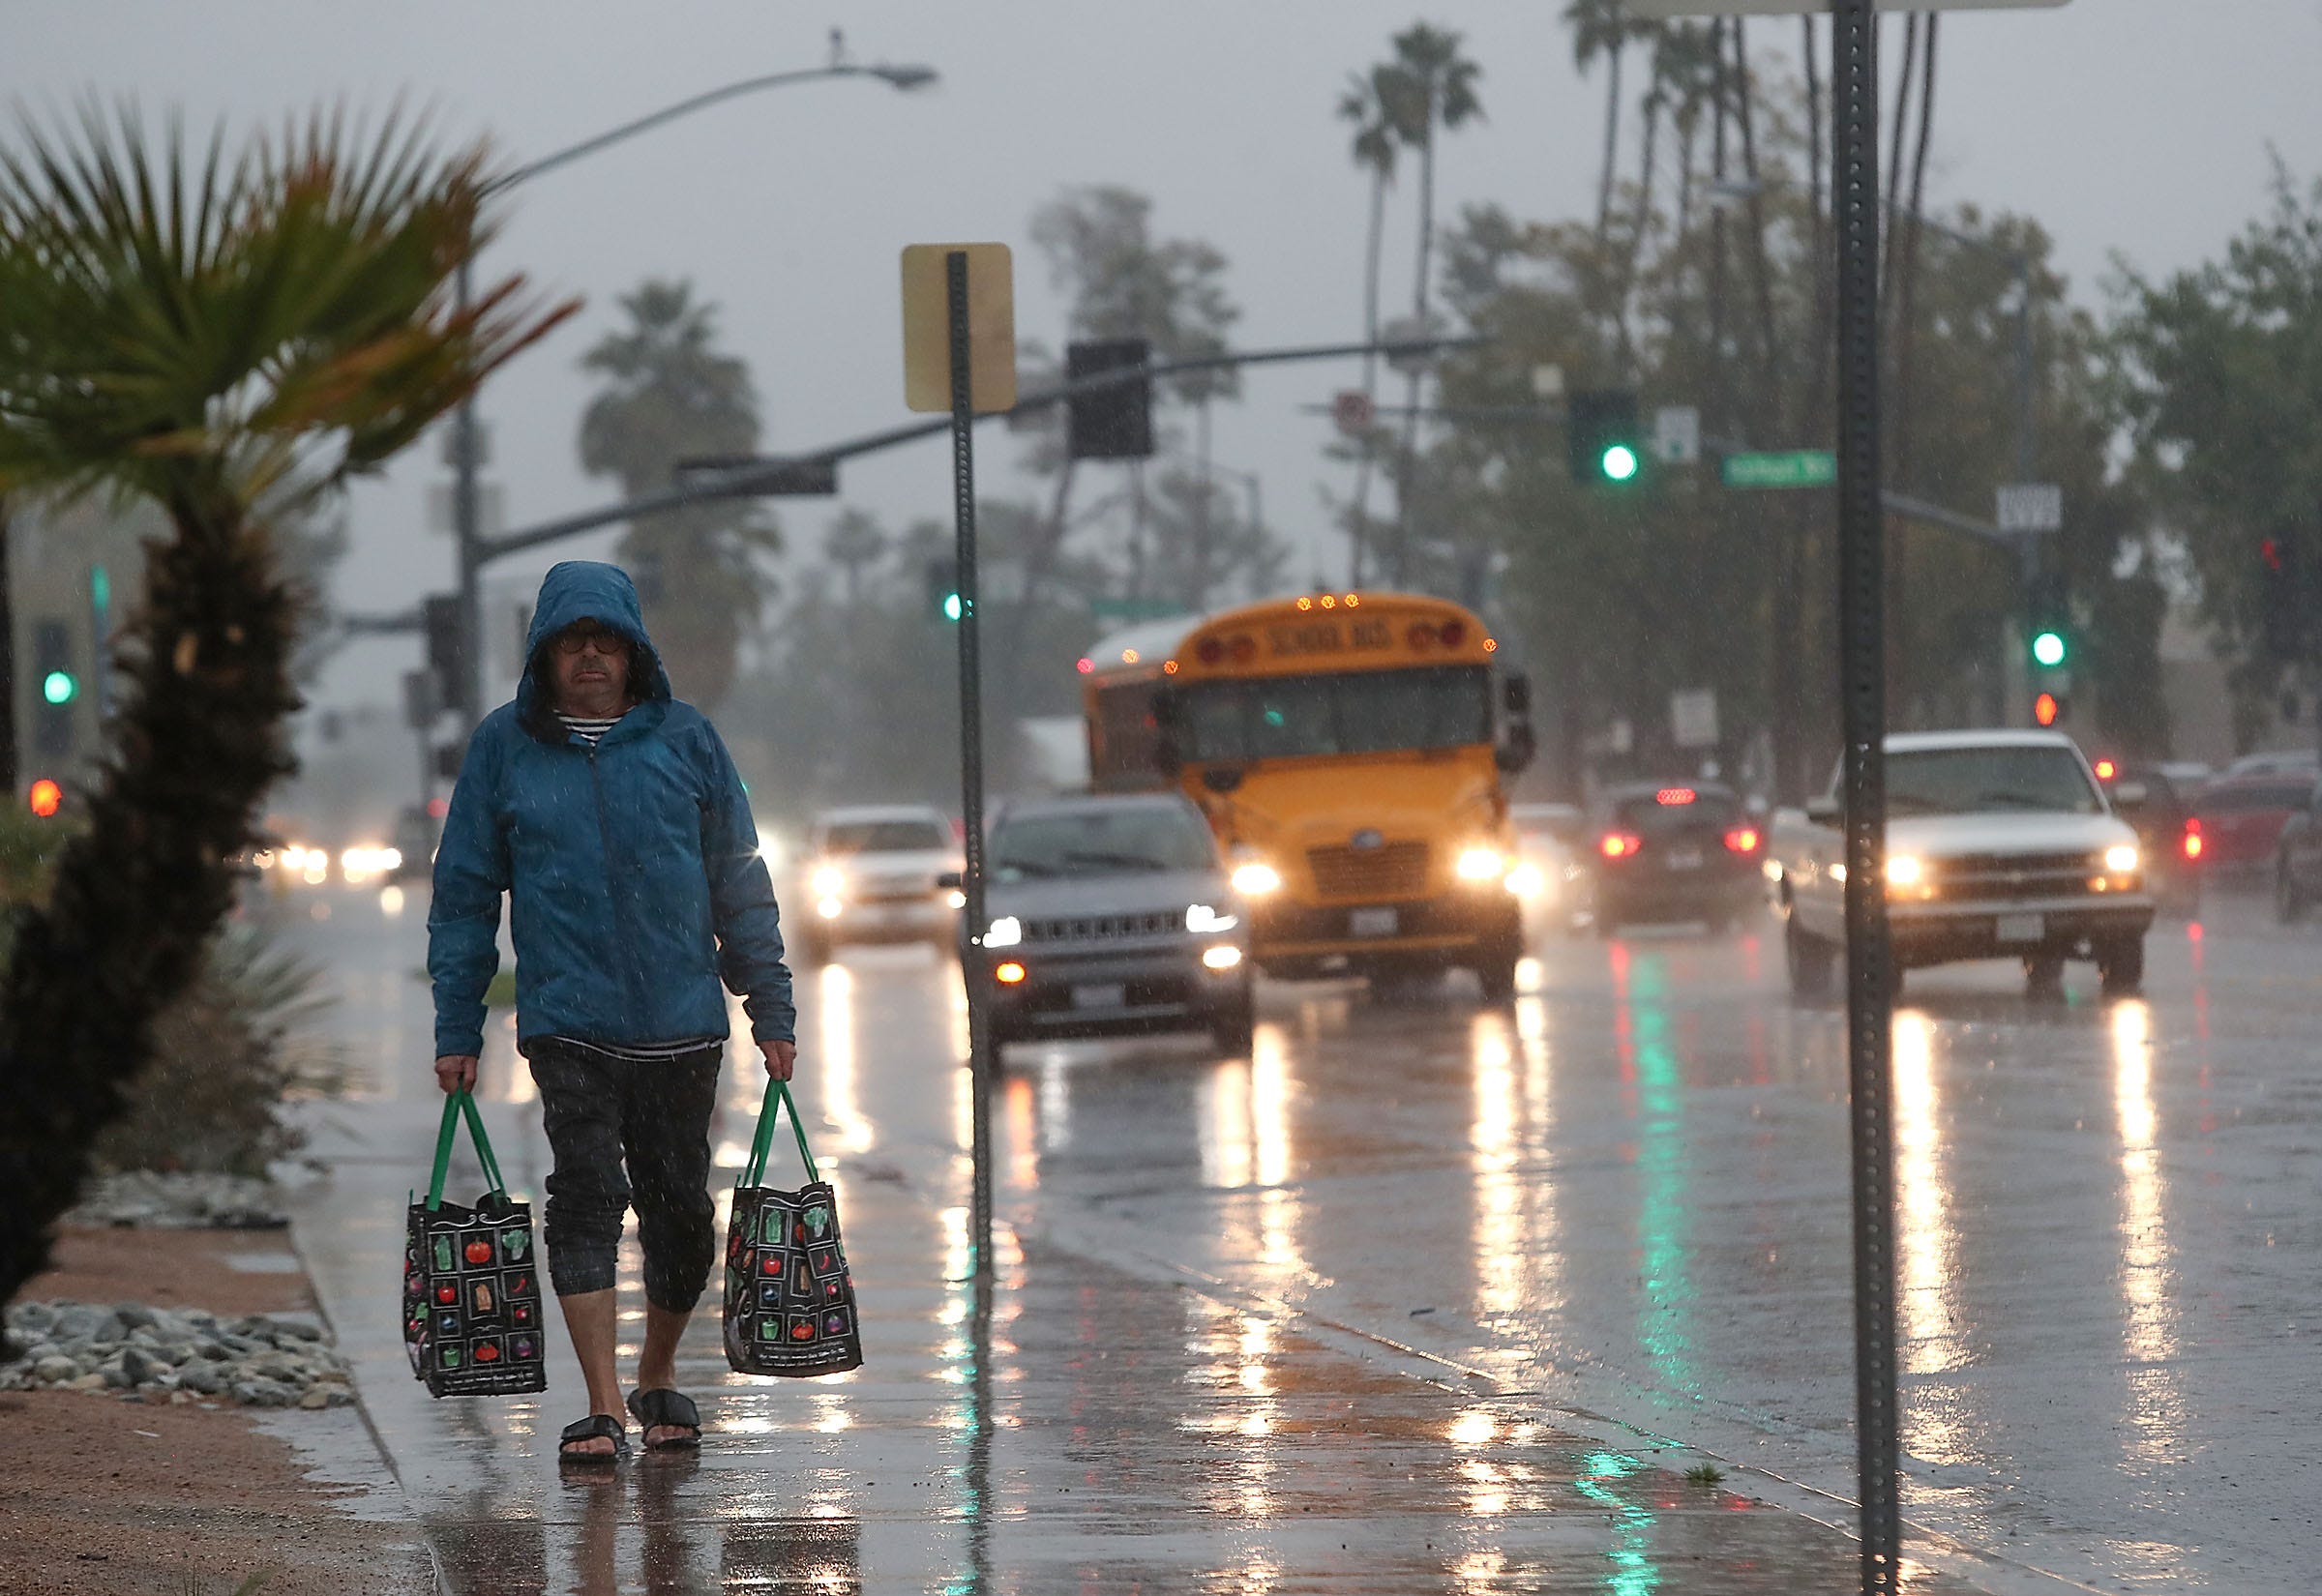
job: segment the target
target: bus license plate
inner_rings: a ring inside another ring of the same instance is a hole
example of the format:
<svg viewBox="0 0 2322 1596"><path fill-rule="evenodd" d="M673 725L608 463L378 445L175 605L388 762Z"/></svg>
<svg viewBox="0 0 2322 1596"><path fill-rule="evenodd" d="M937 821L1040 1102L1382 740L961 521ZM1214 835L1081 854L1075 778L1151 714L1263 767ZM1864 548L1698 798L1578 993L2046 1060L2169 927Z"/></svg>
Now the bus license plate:
<svg viewBox="0 0 2322 1596"><path fill-rule="evenodd" d="M2002 944L2017 944L2036 943L2044 939L2044 918L2039 914L1997 916L1996 925L1996 940Z"/></svg>
<svg viewBox="0 0 2322 1596"><path fill-rule="evenodd" d="M1354 909L1350 914L1349 924L1350 935L1356 937L1383 937L1396 934L1399 923L1397 910L1391 907Z"/></svg>
<svg viewBox="0 0 2322 1596"><path fill-rule="evenodd" d="M1093 1010L1111 1010L1125 1007L1125 986L1121 984L1103 985L1076 985L1070 990L1074 1008Z"/></svg>

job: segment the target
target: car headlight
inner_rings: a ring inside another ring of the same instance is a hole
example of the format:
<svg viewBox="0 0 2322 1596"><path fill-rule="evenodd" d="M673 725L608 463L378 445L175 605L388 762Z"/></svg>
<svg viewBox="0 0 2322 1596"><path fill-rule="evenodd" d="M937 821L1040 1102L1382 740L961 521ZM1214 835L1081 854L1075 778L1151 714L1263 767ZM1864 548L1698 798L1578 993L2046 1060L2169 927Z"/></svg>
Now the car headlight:
<svg viewBox="0 0 2322 1596"><path fill-rule="evenodd" d="M839 896L844 890L846 883L844 873L834 867L825 866L816 869L811 877L811 886L816 895L826 898Z"/></svg>
<svg viewBox="0 0 2322 1596"><path fill-rule="evenodd" d="M1238 917L1231 914L1222 914L1209 904L1196 903L1188 908L1185 915L1185 928L1189 932L1198 933L1223 932L1235 929L1238 923Z"/></svg>
<svg viewBox="0 0 2322 1596"><path fill-rule="evenodd" d="M1503 876L1505 870L1505 861L1498 849L1486 846L1474 846L1465 849L1458 855L1455 867L1457 876L1466 881L1487 881Z"/></svg>
<svg viewBox="0 0 2322 1596"><path fill-rule="evenodd" d="M1282 879L1277 870L1264 861L1250 860L1237 865L1232 872L1231 881L1235 891L1249 897L1262 897L1277 891L1282 887Z"/></svg>
<svg viewBox="0 0 2322 1596"><path fill-rule="evenodd" d="M2119 844L2105 850L2104 861L2107 870L2119 873L2132 872L2138 868L2140 861L2139 851L2134 845Z"/></svg>
<svg viewBox="0 0 2322 1596"><path fill-rule="evenodd" d="M1238 966L1243 957L1240 949L1231 944L1220 944L1206 949L1203 955L1203 962L1206 968L1218 971L1230 970Z"/></svg>
<svg viewBox="0 0 2322 1596"><path fill-rule="evenodd" d="M1911 887L1919 884L1924 873L1924 866L1920 858L1906 854L1890 855L1886 863L1886 879L1890 887Z"/></svg>
<svg viewBox="0 0 2322 1596"><path fill-rule="evenodd" d="M1019 918L1014 916L1004 916L993 920L990 924L984 938L984 947L989 948L1003 948L1018 945L1023 939L1022 924Z"/></svg>
<svg viewBox="0 0 2322 1596"><path fill-rule="evenodd" d="M1540 895L1546 886L1546 877L1536 866L1527 862L1518 864L1507 872L1504 883L1507 890L1519 898L1528 899Z"/></svg>

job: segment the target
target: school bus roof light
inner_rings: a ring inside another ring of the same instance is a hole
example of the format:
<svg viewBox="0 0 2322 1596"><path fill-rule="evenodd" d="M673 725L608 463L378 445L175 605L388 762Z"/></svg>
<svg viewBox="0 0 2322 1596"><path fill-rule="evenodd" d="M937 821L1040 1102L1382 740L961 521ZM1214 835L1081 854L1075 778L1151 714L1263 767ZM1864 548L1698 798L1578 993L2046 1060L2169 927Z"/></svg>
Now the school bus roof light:
<svg viewBox="0 0 2322 1596"><path fill-rule="evenodd" d="M1496 652L1498 645L1496 639L1487 636L1483 642L1483 650L1488 654Z"/></svg>
<svg viewBox="0 0 2322 1596"><path fill-rule="evenodd" d="M1122 663L1132 665L1139 663L1140 659L1139 651L1133 648L1123 649L1121 656Z"/></svg>
<svg viewBox="0 0 2322 1596"><path fill-rule="evenodd" d="M1176 675L1179 669L1179 663L1173 659L1165 662L1163 668L1165 675Z"/></svg>
<svg viewBox="0 0 2322 1596"><path fill-rule="evenodd" d="M1355 594L1349 594L1344 597L1344 606L1351 608L1359 606L1359 596Z"/></svg>
<svg viewBox="0 0 2322 1596"><path fill-rule="evenodd" d="M1310 611L1314 606L1314 600L1308 597L1302 597L1296 598L1295 606L1299 611Z"/></svg>
<svg viewBox="0 0 2322 1596"><path fill-rule="evenodd" d="M1336 607L1338 601L1334 595L1324 594L1319 601L1322 608L1327 610Z"/></svg>

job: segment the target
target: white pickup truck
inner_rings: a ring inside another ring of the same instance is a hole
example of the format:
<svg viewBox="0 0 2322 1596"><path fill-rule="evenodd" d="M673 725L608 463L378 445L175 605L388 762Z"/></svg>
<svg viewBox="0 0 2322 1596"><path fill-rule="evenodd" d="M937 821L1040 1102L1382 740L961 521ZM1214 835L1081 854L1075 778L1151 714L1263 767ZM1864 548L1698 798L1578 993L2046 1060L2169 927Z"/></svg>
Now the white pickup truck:
<svg viewBox="0 0 2322 1596"><path fill-rule="evenodd" d="M2155 913L2133 830L2116 814L2077 747L2060 732L1983 730L1893 735L1886 740L1887 831L1886 892L1895 969L1980 959L2019 959L2033 997L2058 996L2067 960L2094 960L2106 996L2132 995L2142 986L2144 938ZM1784 917L1787 964L1794 992L1807 997L1826 995L1844 945L1844 832L1836 779L1831 796L1774 817L1767 868L1777 910Z"/></svg>

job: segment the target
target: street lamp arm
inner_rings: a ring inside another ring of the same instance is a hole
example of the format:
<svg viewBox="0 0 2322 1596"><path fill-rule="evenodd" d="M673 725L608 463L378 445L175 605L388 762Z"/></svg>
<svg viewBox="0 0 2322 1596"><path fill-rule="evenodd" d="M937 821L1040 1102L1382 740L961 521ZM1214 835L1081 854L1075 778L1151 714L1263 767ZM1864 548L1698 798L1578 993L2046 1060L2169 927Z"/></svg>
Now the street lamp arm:
<svg viewBox="0 0 2322 1596"><path fill-rule="evenodd" d="M818 68L793 70L744 79L685 99L502 174L485 186L486 194L494 193L724 101L773 88L817 79L854 76L875 76L903 91L937 81L938 74L933 69L911 66L858 65L842 63Z"/></svg>

